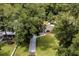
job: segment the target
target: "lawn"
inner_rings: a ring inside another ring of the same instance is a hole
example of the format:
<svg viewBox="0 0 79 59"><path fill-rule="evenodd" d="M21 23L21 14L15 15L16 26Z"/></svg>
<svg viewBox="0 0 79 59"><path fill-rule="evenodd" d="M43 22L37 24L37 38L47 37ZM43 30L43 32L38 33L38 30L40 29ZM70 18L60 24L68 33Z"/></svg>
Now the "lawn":
<svg viewBox="0 0 79 59"><path fill-rule="evenodd" d="M45 36L41 37L37 39L37 43L36 54L38 56L56 56L58 54L56 53L59 46L58 44L58 40L55 38L54 34L51 34L49 33Z"/></svg>
<svg viewBox="0 0 79 59"><path fill-rule="evenodd" d="M2 44L2 46L0 52L0 56L10 56L13 51L15 47L15 44L12 44L10 45L6 43ZM14 56L28 56L28 48L26 47L18 46L15 52Z"/></svg>
<svg viewBox="0 0 79 59"><path fill-rule="evenodd" d="M36 55L39 56L56 56L58 54L56 53L59 46L58 44L58 40L55 38L54 34L52 34L48 33L48 34L42 37L38 38L37 37L36 46ZM10 56L15 46L15 44L13 44L9 45L5 43L5 44L2 45L2 50L0 50L0 56ZM18 46L15 52L14 56L28 56L29 54L27 45L25 46Z"/></svg>
<svg viewBox="0 0 79 59"><path fill-rule="evenodd" d="M19 46L18 46L15 52L14 56L28 56L28 48L24 46L25 47Z"/></svg>
<svg viewBox="0 0 79 59"><path fill-rule="evenodd" d="M0 52L0 56L10 56L14 48L15 44L12 44L10 45L6 43L2 45Z"/></svg>

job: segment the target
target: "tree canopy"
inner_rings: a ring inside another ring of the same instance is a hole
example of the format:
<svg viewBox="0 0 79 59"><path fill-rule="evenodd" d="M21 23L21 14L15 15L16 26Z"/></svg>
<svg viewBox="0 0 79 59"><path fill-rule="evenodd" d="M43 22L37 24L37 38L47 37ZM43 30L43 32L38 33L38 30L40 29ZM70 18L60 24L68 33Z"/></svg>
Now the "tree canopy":
<svg viewBox="0 0 79 59"><path fill-rule="evenodd" d="M7 4L0 4L0 30L5 31L14 31L16 32L15 39L16 42L21 44L22 43L29 43L31 36L32 38L32 34L34 34L39 35L39 31L40 33L43 29L43 22L46 21L47 21L55 25L54 31L53 32L58 40L59 40L59 43L60 47L58 51L61 52L65 51L65 53L61 53L58 55L72 55L68 53L68 51L72 52L71 51L70 47L71 48L73 49L73 54L78 55L76 51L74 53L74 49L75 50L77 49L75 48L77 45L78 44L77 41L79 39L77 34L79 33L79 4L55 4L57 3L50 4L52 3L48 4L32 4L26 3L28 4L23 3L25 4L20 3L19 5L19 3L15 4L13 3L9 4L5 3ZM77 51L79 51L78 49Z"/></svg>

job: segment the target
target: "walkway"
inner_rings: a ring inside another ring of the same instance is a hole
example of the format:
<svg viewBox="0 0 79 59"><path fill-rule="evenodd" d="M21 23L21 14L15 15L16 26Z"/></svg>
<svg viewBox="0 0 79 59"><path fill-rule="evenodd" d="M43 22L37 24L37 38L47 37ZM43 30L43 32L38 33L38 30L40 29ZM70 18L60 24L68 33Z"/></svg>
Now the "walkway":
<svg viewBox="0 0 79 59"><path fill-rule="evenodd" d="M34 34L30 41L29 49L30 55L35 55L36 49L36 40L37 36Z"/></svg>
<svg viewBox="0 0 79 59"><path fill-rule="evenodd" d="M36 51L36 38L38 37L45 36L47 34L43 32L42 33L41 32L39 36L36 36L34 33L33 36L30 41L29 48L29 52L31 56L34 56ZM54 26L55 25L51 25L50 23L48 24L47 25L45 32L48 30L52 31L52 30Z"/></svg>
<svg viewBox="0 0 79 59"><path fill-rule="evenodd" d="M43 33L41 33L40 36L36 36L34 33L33 36L30 41L29 48L29 52L31 56L34 55L35 55L36 49L36 38L39 37L47 35Z"/></svg>

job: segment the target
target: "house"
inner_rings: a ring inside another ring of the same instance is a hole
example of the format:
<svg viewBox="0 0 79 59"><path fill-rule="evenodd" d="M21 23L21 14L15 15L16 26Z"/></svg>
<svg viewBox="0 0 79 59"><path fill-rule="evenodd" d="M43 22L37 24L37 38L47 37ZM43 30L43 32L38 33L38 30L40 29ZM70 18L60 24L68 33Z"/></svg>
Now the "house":
<svg viewBox="0 0 79 59"><path fill-rule="evenodd" d="M10 40L15 36L15 32L8 31L4 32L6 31L1 31L0 29L0 41L5 40L6 40L6 37L9 41Z"/></svg>
<svg viewBox="0 0 79 59"><path fill-rule="evenodd" d="M50 32L53 30L54 26L54 25L49 23L45 25L47 26L46 27L45 32L49 31Z"/></svg>
<svg viewBox="0 0 79 59"><path fill-rule="evenodd" d="M44 31L47 32L49 31L50 32L53 30L54 26L54 24L49 23L51 22L44 21L45 28Z"/></svg>

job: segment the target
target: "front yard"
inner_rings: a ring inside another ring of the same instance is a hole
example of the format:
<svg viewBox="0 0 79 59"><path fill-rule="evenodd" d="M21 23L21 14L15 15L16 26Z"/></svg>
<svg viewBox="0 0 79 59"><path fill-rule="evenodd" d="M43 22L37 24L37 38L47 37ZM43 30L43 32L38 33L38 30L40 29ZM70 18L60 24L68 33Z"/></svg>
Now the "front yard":
<svg viewBox="0 0 79 59"><path fill-rule="evenodd" d="M28 47L23 46L25 47L19 46L18 46L15 52L14 56L28 56Z"/></svg>
<svg viewBox="0 0 79 59"><path fill-rule="evenodd" d="M0 56L10 56L13 51L15 47L15 44L10 44L12 45L7 44L3 44L0 51ZM28 56L28 49L29 48L25 47L18 46L14 54L14 56Z"/></svg>
<svg viewBox="0 0 79 59"><path fill-rule="evenodd" d="M56 53L59 45L58 46L58 41L53 34L48 34L45 36L41 37L37 39L37 49L36 50L37 54L36 52L37 56L56 56L58 54Z"/></svg>
<svg viewBox="0 0 79 59"><path fill-rule="evenodd" d="M12 44L10 45L6 43L4 44L2 44L0 52L0 56L10 56L15 46L15 44Z"/></svg>
<svg viewBox="0 0 79 59"><path fill-rule="evenodd" d="M54 34L48 34L42 37L37 38L36 45L36 56L56 56L58 54L56 53L59 46L58 44L58 40L55 38ZM6 43L2 45L0 52L0 56L10 56L13 51L13 50L15 46L15 44L12 44L10 45ZM18 46L14 54L14 56L28 56L29 54L28 49L30 48L26 46L28 45L25 46Z"/></svg>

